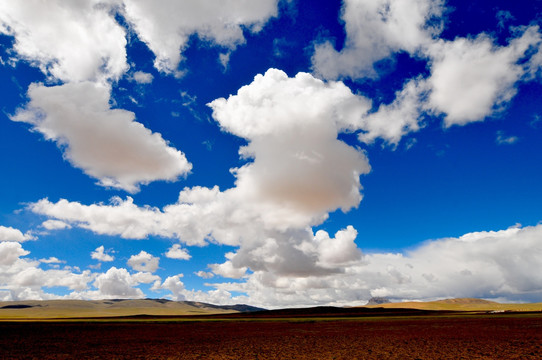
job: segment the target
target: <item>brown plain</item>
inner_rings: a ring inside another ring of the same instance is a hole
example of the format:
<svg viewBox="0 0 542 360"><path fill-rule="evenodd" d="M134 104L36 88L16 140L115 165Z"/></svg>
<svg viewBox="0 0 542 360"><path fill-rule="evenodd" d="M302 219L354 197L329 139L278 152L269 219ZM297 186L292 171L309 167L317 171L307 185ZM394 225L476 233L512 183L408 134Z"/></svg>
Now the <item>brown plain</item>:
<svg viewBox="0 0 542 360"><path fill-rule="evenodd" d="M70 311L63 314L80 315L75 319L28 318L22 315L27 310L37 311L39 307L25 308L4 308L11 314L21 311L18 318L5 318L0 323L0 359L542 359L542 313L535 308L541 304L514 305L523 312L503 312L503 308L494 309L494 304L474 299L453 299L430 304L415 303L420 310L399 308L387 303L384 308L331 308L291 309L251 314L179 315L184 311L218 312L199 303L200 310L184 307L188 304L167 304L171 311L176 308L177 315L162 316L154 315L119 317L84 317L90 313L73 311L75 303L69 304ZM147 302L131 303L149 310ZM110 304L90 304L99 308ZM115 312L111 309L104 316L110 316ZM437 312L434 306L447 308ZM60 303L54 303L51 308L60 307Z"/></svg>
<svg viewBox="0 0 542 360"><path fill-rule="evenodd" d="M10 322L0 323L0 357L4 359L542 359L542 318L538 316L489 316L483 317L442 317L434 316L413 318L297 321L289 320L271 320L249 321L237 319L222 321L137 322Z"/></svg>

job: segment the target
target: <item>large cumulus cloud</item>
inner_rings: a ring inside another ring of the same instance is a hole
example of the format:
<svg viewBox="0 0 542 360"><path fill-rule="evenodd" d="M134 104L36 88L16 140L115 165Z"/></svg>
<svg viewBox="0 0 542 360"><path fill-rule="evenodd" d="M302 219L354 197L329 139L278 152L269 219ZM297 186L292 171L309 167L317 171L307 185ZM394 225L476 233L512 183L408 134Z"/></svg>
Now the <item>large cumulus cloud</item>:
<svg viewBox="0 0 542 360"><path fill-rule="evenodd" d="M80 168L88 175L99 180L99 185L121 188L131 192L139 191L139 185L158 180L176 180L179 176L188 174L192 167L182 152L169 145L159 133L153 133L135 120L134 113L120 109L112 109L109 103L110 87L99 83L87 82L79 82L50 87L39 84L32 84L27 92L30 101L24 109L20 109L11 119L16 121L29 123L47 139L55 141L64 153L64 157L76 167Z"/></svg>

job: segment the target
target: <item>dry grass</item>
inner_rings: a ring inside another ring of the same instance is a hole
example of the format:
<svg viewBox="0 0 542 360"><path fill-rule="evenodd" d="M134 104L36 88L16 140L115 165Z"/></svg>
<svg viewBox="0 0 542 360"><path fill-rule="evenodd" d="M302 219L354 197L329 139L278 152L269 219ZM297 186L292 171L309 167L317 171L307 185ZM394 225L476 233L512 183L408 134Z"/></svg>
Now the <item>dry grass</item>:
<svg viewBox="0 0 542 360"><path fill-rule="evenodd" d="M450 299L427 302L410 302L390 303L378 305L366 306L372 308L400 308L426 310L444 311L510 311L519 312L542 311L542 303L512 304L504 304L480 299L464 298L459 299Z"/></svg>
<svg viewBox="0 0 542 360"><path fill-rule="evenodd" d="M109 300L93 301L71 300L53 300L51 301L34 301L0 302L0 319L4 320L27 319L97 318L143 315L168 316L199 315L235 313L236 311L207 307L203 304L193 304L171 301L165 302L153 300Z"/></svg>

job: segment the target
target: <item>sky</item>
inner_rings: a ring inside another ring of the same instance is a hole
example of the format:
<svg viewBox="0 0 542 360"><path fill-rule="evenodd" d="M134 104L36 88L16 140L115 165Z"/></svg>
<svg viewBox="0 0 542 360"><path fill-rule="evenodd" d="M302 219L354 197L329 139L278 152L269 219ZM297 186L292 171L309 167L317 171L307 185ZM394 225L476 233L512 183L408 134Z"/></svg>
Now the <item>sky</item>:
<svg viewBox="0 0 542 360"><path fill-rule="evenodd" d="M0 300L59 299L162 298L224 304L244 303L269 308L326 305L364 305L371 297L386 297L393 301L472 297L508 302L542 302L542 110L542 1L364 0L75 0L0 1Z"/></svg>

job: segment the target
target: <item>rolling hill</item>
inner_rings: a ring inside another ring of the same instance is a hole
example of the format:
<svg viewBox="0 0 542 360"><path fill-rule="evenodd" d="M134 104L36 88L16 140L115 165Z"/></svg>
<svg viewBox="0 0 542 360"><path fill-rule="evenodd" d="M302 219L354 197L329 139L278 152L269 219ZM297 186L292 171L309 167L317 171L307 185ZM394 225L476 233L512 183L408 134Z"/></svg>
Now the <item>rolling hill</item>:
<svg viewBox="0 0 542 360"><path fill-rule="evenodd" d="M408 302L388 303L365 306L369 308L383 308L390 309L395 308L437 311L512 311L516 312L529 311L542 311L542 303L510 304L500 303L481 299L471 298L457 298L426 302Z"/></svg>
<svg viewBox="0 0 542 360"><path fill-rule="evenodd" d="M164 299L148 299L132 300L115 299L111 300L98 300L94 301L78 300L21 301L0 302L0 319L40 319L63 318L92 318L134 316L140 315L163 316L206 315L217 314L224 314L264 310L246 305L231 305L221 306L197 302L181 301L172 301Z"/></svg>

